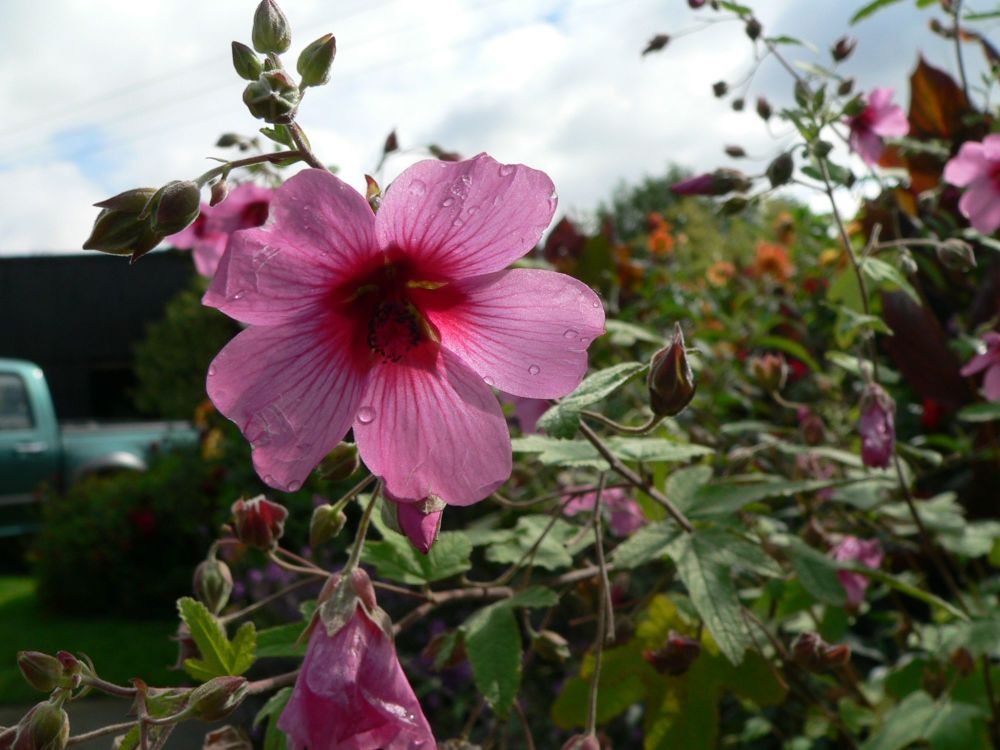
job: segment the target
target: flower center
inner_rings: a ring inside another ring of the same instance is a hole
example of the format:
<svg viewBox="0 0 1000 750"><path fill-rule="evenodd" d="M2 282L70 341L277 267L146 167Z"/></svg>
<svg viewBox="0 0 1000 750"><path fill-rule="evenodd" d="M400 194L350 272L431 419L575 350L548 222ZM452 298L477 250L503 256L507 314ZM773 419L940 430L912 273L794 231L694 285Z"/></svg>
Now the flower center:
<svg viewBox="0 0 1000 750"><path fill-rule="evenodd" d="M387 300L376 303L369 319L367 341L371 350L390 362L397 362L408 352L420 344L424 337L421 321L415 309L409 302Z"/></svg>

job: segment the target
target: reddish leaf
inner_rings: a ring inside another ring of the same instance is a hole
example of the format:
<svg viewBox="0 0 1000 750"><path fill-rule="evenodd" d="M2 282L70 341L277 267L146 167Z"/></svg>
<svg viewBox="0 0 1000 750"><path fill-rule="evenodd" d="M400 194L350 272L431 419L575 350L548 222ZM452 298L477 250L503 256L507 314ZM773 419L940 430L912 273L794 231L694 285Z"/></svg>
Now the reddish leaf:
<svg viewBox="0 0 1000 750"><path fill-rule="evenodd" d="M945 72L930 65L921 57L910 79L911 97L909 118L911 127L910 136L920 139L937 138L951 141L964 127L963 119L968 115L975 113L960 86Z"/></svg>

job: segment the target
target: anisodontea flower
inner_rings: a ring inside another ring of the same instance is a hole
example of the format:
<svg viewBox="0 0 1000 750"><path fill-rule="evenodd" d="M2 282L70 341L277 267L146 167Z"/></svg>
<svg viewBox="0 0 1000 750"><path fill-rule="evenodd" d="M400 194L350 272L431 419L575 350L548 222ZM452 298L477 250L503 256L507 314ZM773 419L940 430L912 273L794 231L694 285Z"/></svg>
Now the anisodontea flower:
<svg viewBox="0 0 1000 750"><path fill-rule="evenodd" d="M895 447L895 426L894 422L895 404L889 395L878 384L872 383L867 386L861 400L859 426L861 441L861 455L864 465L873 468L888 468Z"/></svg>
<svg viewBox="0 0 1000 750"><path fill-rule="evenodd" d="M909 123L906 115L900 106L891 103L895 90L887 87L874 89L870 92L865 108L858 114L848 119L848 125L850 130L849 143L852 150L859 155L866 164L872 165L877 164L885 148L883 138L905 136L909 131Z"/></svg>
<svg viewBox="0 0 1000 750"><path fill-rule="evenodd" d="M249 326L224 348L210 366L206 390L220 411L236 423L253 446L254 467L268 485L294 492L323 457L352 429L362 459L396 501L414 502L433 495L452 505L469 505L487 496L509 478L512 465L509 432L492 388L517 396L544 399L566 395L580 383L587 368L587 345L605 329L602 303L590 287L566 275L537 269L504 269L532 249L557 206L552 182L544 173L519 165L501 165L485 154L463 162L424 161L409 168L390 186L376 216L363 196L325 170L308 169L294 176L275 192L268 226L235 233L203 301Z"/></svg>
<svg viewBox="0 0 1000 750"><path fill-rule="evenodd" d="M856 562L869 568L876 569L880 566L883 558L883 551L878 539L863 540L853 536L846 536L831 550L830 555L837 562ZM839 579L846 592L848 606L855 609L864 600L864 593L869 584L869 579L862 574L842 570L837 572Z"/></svg>
<svg viewBox="0 0 1000 750"><path fill-rule="evenodd" d="M342 580L331 601L321 607L319 621L315 623L304 659L290 699L279 720L278 727L287 734L289 750L432 750L437 747L430 727L398 660L387 616L375 604L373 587L362 569L355 569L348 580ZM328 604L343 610L332 618L326 617Z"/></svg>
<svg viewBox="0 0 1000 750"><path fill-rule="evenodd" d="M986 345L986 350L982 353L975 355L961 370L961 374L966 377L970 377L981 372L985 372L982 383L985 398L992 402L1000 401L1000 333L991 331L984 334L981 339Z"/></svg>
<svg viewBox="0 0 1000 750"><path fill-rule="evenodd" d="M1000 134L993 134L985 137L982 142L964 142L957 155L946 164L943 175L947 182L966 189L959 201L959 209L977 231L985 235L993 234L1000 225Z"/></svg>
<svg viewBox="0 0 1000 750"><path fill-rule="evenodd" d="M210 278L214 275L231 235L239 230L260 226L266 221L273 192L270 188L261 187L250 183L244 183L234 187L223 201L214 206L202 204L198 218L184 230L166 238L166 242L179 248L192 250L196 269L200 275Z"/></svg>
<svg viewBox="0 0 1000 750"><path fill-rule="evenodd" d="M637 530L648 522L640 507L633 497L622 488L608 488L603 491L601 501L609 526L614 534L621 537L627 536ZM592 492L577 496L567 502L563 509L564 515L573 516L582 512L592 512L596 505L597 494Z"/></svg>

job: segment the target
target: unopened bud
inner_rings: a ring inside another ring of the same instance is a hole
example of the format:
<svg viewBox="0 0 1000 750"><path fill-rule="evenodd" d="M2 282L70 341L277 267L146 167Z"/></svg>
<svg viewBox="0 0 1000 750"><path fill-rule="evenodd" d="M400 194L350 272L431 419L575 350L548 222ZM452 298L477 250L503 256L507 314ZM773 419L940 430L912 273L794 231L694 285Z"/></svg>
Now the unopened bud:
<svg viewBox="0 0 1000 750"><path fill-rule="evenodd" d="M785 384L788 373L787 363L783 355L779 354L768 353L761 356L754 356L750 358L748 365L749 371L756 384L768 393L781 391Z"/></svg>
<svg viewBox="0 0 1000 750"><path fill-rule="evenodd" d="M671 629L665 644L657 650L644 650L643 657L657 672L674 676L686 673L700 654L701 648L699 641L679 634Z"/></svg>
<svg viewBox="0 0 1000 750"><path fill-rule="evenodd" d="M22 719L12 745L13 750L63 750L68 744L70 727L68 715L62 707L47 701L38 704Z"/></svg>
<svg viewBox="0 0 1000 750"><path fill-rule="evenodd" d="M273 124L286 124L292 121L301 98L301 94L297 86L282 70L271 70L262 74L260 78L246 87L243 94L243 101L252 115L257 118Z"/></svg>
<svg viewBox="0 0 1000 750"><path fill-rule="evenodd" d="M287 51L291 43L291 37L290 26L287 19L274 0L262 0L255 11L252 32L252 42L255 49L262 54L273 53L279 54Z"/></svg>
<svg viewBox="0 0 1000 750"><path fill-rule="evenodd" d="M900 253L898 260L900 268L904 275L911 276L917 273L919 268L910 251L904 248Z"/></svg>
<svg viewBox="0 0 1000 750"><path fill-rule="evenodd" d="M151 213L155 230L164 236L176 233L187 227L198 217L200 210L200 190L197 184L192 181L175 180L168 183L158 190L151 201L148 209Z"/></svg>
<svg viewBox="0 0 1000 750"><path fill-rule="evenodd" d="M741 147L737 145L727 145L725 148L725 153L732 158L743 158L747 155L745 150Z"/></svg>
<svg viewBox="0 0 1000 750"><path fill-rule="evenodd" d="M350 583L353 590L368 611L374 611L377 607L377 602L374 588L368 575L362 568L354 568L350 573Z"/></svg>
<svg viewBox="0 0 1000 750"><path fill-rule="evenodd" d="M171 669L179 670L183 668L186 661L193 658L200 658L200 652L194 640L189 627L185 622L181 621L175 635L170 638L178 644L178 653L177 660Z"/></svg>
<svg viewBox="0 0 1000 750"><path fill-rule="evenodd" d="M743 212L749 205L749 199L738 196L729 199L722 204L719 208L719 213L724 216L731 216Z"/></svg>
<svg viewBox="0 0 1000 750"><path fill-rule="evenodd" d="M853 78L847 78L840 82L837 88L837 94L840 96L848 96L852 91L855 83Z"/></svg>
<svg viewBox="0 0 1000 750"><path fill-rule="evenodd" d="M756 113L765 121L769 120L772 115L772 109L767 99L762 96L758 96L756 104Z"/></svg>
<svg viewBox="0 0 1000 750"><path fill-rule="evenodd" d="M365 174L366 184L366 199L373 212L377 212L382 203L382 192L380 187L374 178L370 175Z"/></svg>
<svg viewBox="0 0 1000 750"><path fill-rule="evenodd" d="M247 678L236 676L220 676L212 679L196 688L190 693L186 710L189 715L206 722L213 722L223 719L235 710L247 696Z"/></svg>
<svg viewBox="0 0 1000 750"><path fill-rule="evenodd" d="M271 549L284 533L284 523L289 511L281 505L270 501L261 495L249 500L238 499L232 507L234 533L239 540L246 545L267 551Z"/></svg>
<svg viewBox="0 0 1000 750"><path fill-rule="evenodd" d="M395 129L387 136L383 146L383 156L396 151L399 149L398 138Z"/></svg>
<svg viewBox="0 0 1000 750"><path fill-rule="evenodd" d="M772 189L788 183L792 176L794 168L794 163L793 158L790 152L784 152L777 157L767 166L766 173Z"/></svg>
<svg viewBox="0 0 1000 750"><path fill-rule="evenodd" d="M752 40L756 40L762 34L762 24L755 18L751 17L746 23L745 27L745 31L748 37Z"/></svg>
<svg viewBox="0 0 1000 750"><path fill-rule="evenodd" d="M643 56L664 49L670 41L670 36L662 33L652 37L643 50L641 54Z"/></svg>
<svg viewBox="0 0 1000 750"><path fill-rule="evenodd" d="M719 81L714 83L712 87L714 95L718 98L725 96L728 92L729 88L728 84L724 81Z"/></svg>
<svg viewBox="0 0 1000 750"><path fill-rule="evenodd" d="M688 4L691 9L699 9L705 4L706 0L688 0Z"/></svg>
<svg viewBox="0 0 1000 750"><path fill-rule="evenodd" d="M360 465L356 444L345 442L341 442L329 453L323 459L318 466L317 470L321 478L333 482L341 481L348 478L356 472Z"/></svg>
<svg viewBox="0 0 1000 750"><path fill-rule="evenodd" d="M831 55L836 62L840 62L848 58L853 52L857 44L857 40L846 36L838 39L831 49Z"/></svg>
<svg viewBox="0 0 1000 750"><path fill-rule="evenodd" d="M151 222L147 221L145 210L157 191L152 188L141 188L124 192L94 205L102 209L95 222L90 235L83 245L83 249L92 250L121 255L132 255L134 260L148 252L159 243L164 236L153 230Z"/></svg>
<svg viewBox="0 0 1000 750"><path fill-rule="evenodd" d="M577 735L571 738L563 745L562 750L601 750L599 740L592 734L586 735Z"/></svg>
<svg viewBox="0 0 1000 750"><path fill-rule="evenodd" d="M347 518L345 513L331 505L325 504L315 508L312 515L309 532L309 545L314 549L324 544L335 537L345 526Z"/></svg>
<svg viewBox="0 0 1000 750"><path fill-rule="evenodd" d="M251 48L246 45L233 40L231 47L232 47L232 59L234 68L239 76L246 80L253 81L257 80L263 71L263 66L260 60Z"/></svg>
<svg viewBox="0 0 1000 750"><path fill-rule="evenodd" d="M832 150L833 144L828 141L822 140L817 140L812 146L812 152L819 158L824 158L828 156Z"/></svg>
<svg viewBox="0 0 1000 750"><path fill-rule="evenodd" d="M845 644L832 645L825 642L818 634L811 632L805 632L797 636L791 647L793 660L801 667L807 671L818 673L845 666L849 663L851 654L850 647Z"/></svg>
<svg viewBox="0 0 1000 750"><path fill-rule="evenodd" d="M328 82L333 60L336 54L336 42L333 34L326 34L310 44L301 53L297 61L297 70L301 77L301 86L305 87L322 85Z"/></svg>
<svg viewBox="0 0 1000 750"><path fill-rule="evenodd" d="M220 180L211 186L210 193L210 199L209 204L214 207L225 200L229 193L229 188L228 183L224 180Z"/></svg>
<svg viewBox="0 0 1000 750"><path fill-rule="evenodd" d="M17 663L23 677L31 686L40 691L48 693L61 686L64 672L62 665L56 657L38 651L22 651L17 654Z"/></svg>
<svg viewBox="0 0 1000 750"><path fill-rule="evenodd" d="M669 189L674 193L680 195L692 195L721 196L733 192L745 192L751 189L753 182L743 173L734 169L721 168L710 173L706 173L672 184Z"/></svg>
<svg viewBox="0 0 1000 750"><path fill-rule="evenodd" d="M673 416L681 412L690 402L695 395L696 385L687 357L682 330L678 322L675 327L673 340L671 344L653 355L650 365L647 384L652 411L659 416Z"/></svg>
<svg viewBox="0 0 1000 750"><path fill-rule="evenodd" d="M937 256L941 263L950 269L964 272L976 267L977 263L972 246L961 239L951 238L936 246Z"/></svg>
<svg viewBox="0 0 1000 750"><path fill-rule="evenodd" d="M738 112L743 110L745 105L745 100L742 98L737 98L732 100L731 107L733 110Z"/></svg>
<svg viewBox="0 0 1000 750"><path fill-rule="evenodd" d="M213 555L199 564L196 568L193 578L193 590L198 600L202 603L214 614L218 614L228 602L233 588L233 580L231 572L227 564Z"/></svg>
<svg viewBox="0 0 1000 750"><path fill-rule="evenodd" d="M895 404L889 394L876 383L872 382L867 385L862 396L860 407L859 432L861 439L861 455L864 465L873 468L887 468L895 449L895 427L894 422Z"/></svg>
<svg viewBox="0 0 1000 750"><path fill-rule="evenodd" d="M567 640L557 632L550 630L541 630L532 641L532 649L542 658L547 661L557 663L564 663L571 655Z"/></svg>

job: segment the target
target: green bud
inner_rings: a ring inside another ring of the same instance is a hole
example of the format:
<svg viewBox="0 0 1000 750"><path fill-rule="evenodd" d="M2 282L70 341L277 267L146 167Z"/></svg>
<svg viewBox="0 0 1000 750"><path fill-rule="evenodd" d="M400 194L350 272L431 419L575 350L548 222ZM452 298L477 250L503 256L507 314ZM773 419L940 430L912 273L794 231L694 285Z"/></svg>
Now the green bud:
<svg viewBox="0 0 1000 750"><path fill-rule="evenodd" d="M960 239L951 238L936 246L937 256L941 263L950 269L963 272L975 268L977 264L972 245Z"/></svg>
<svg viewBox="0 0 1000 750"><path fill-rule="evenodd" d="M191 181L173 180L159 189L146 209L152 216L155 230L164 236L173 234L180 231L192 223L200 214L200 190L198 185Z"/></svg>
<svg viewBox="0 0 1000 750"><path fill-rule="evenodd" d="M232 58L234 68L239 76L246 80L253 81L257 80L263 71L263 66L260 60L251 48L246 45L236 41L232 41Z"/></svg>
<svg viewBox="0 0 1000 750"><path fill-rule="evenodd" d="M682 411L695 396L696 384L687 358L683 334L680 324L676 322L673 340L670 345L656 353L651 360L647 382L651 409L657 416L674 416Z"/></svg>
<svg viewBox="0 0 1000 750"><path fill-rule="evenodd" d="M264 72L258 80L248 85L244 91L243 100L253 116L273 124L286 124L292 121L301 97L300 91L287 74L278 69Z"/></svg>
<svg viewBox="0 0 1000 750"><path fill-rule="evenodd" d="M819 158L826 158L832 150L833 146L829 141L821 140L817 140L812 146L813 153Z"/></svg>
<svg viewBox="0 0 1000 750"><path fill-rule="evenodd" d="M40 691L48 693L60 686L63 670L62 664L56 657L36 651L20 651L17 655L17 663L23 677L31 686Z"/></svg>
<svg viewBox="0 0 1000 750"><path fill-rule="evenodd" d="M749 200L740 196L736 196L725 201L719 208L720 215L727 216L735 215L745 210L750 204Z"/></svg>
<svg viewBox="0 0 1000 750"><path fill-rule="evenodd" d="M335 482L345 480L355 473L360 465L356 444L345 442L341 442L329 453L323 458L317 469L320 477L328 481Z"/></svg>
<svg viewBox="0 0 1000 750"><path fill-rule="evenodd" d="M373 176L365 174L366 184L366 199L374 213L377 213L382 204L383 195L380 187Z"/></svg>
<svg viewBox="0 0 1000 750"><path fill-rule="evenodd" d="M287 19L274 0L262 0L255 11L252 32L252 39L253 47L262 54L273 53L285 53L291 44L291 36L290 27Z"/></svg>
<svg viewBox="0 0 1000 750"><path fill-rule="evenodd" d="M69 719L62 707L47 701L38 704L22 719L11 747L21 750L62 750L67 747L70 729Z"/></svg>
<svg viewBox="0 0 1000 750"><path fill-rule="evenodd" d="M794 162L791 153L785 152L776 157L768 166L766 170L766 174L773 189L789 182L792 176L794 168Z"/></svg>
<svg viewBox="0 0 1000 750"><path fill-rule="evenodd" d="M245 677L231 676L221 676L213 679L194 689L189 696L186 712L193 717L206 722L212 722L220 720L226 717L240 705L247 696L247 681Z"/></svg>
<svg viewBox="0 0 1000 750"><path fill-rule="evenodd" d="M297 70L301 77L301 86L305 87L322 85L328 82L332 63L336 54L336 40L332 34L326 34L310 44L302 51L297 60Z"/></svg>
<svg viewBox="0 0 1000 750"><path fill-rule="evenodd" d="M102 209L95 222L90 235L83 245L83 249L93 250L120 255L132 255L133 262L157 245L165 235L158 233L147 219L148 213L147 208L157 191L152 188L141 188L127 191L94 205Z"/></svg>
<svg viewBox="0 0 1000 750"><path fill-rule="evenodd" d="M314 509L310 523L309 538L310 547L314 549L334 538L345 526L347 519L346 514L333 505L321 505Z"/></svg>
<svg viewBox="0 0 1000 750"><path fill-rule="evenodd" d="M193 589L197 599L201 602L214 614L218 614L228 602L233 586L232 574L227 564L211 556L198 565L195 571L193 579Z"/></svg>
<svg viewBox="0 0 1000 750"><path fill-rule="evenodd" d="M780 392L786 383L788 372L787 362L782 354L767 353L762 356L754 356L749 359L748 366L749 373L759 387L769 393Z"/></svg>

